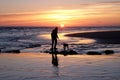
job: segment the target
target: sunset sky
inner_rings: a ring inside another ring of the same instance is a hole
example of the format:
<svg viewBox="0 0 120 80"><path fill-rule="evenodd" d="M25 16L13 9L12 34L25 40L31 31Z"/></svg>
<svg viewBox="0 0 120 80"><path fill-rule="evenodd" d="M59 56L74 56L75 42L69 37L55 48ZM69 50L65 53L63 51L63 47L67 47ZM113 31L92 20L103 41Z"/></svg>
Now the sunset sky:
<svg viewBox="0 0 120 80"><path fill-rule="evenodd" d="M120 0L0 0L0 26L58 26L62 25L69 26L120 26Z"/></svg>

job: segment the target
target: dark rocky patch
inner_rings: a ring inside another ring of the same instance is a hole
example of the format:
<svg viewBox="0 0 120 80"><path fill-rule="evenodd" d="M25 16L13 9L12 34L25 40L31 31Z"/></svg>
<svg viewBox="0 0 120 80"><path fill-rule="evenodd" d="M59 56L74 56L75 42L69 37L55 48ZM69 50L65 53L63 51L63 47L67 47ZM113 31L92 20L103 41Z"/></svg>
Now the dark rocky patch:
<svg viewBox="0 0 120 80"><path fill-rule="evenodd" d="M102 55L102 53L93 51L90 51L85 54L92 55Z"/></svg>
<svg viewBox="0 0 120 80"><path fill-rule="evenodd" d="M49 51L45 51L46 53L55 54L60 54L65 56L68 55L77 55L78 53L77 52L73 50L68 50L70 51L57 51L53 52Z"/></svg>
<svg viewBox="0 0 120 80"><path fill-rule="evenodd" d="M8 50L10 51L5 51L5 53L20 53L20 50Z"/></svg>
<svg viewBox="0 0 120 80"><path fill-rule="evenodd" d="M103 52L107 55L112 54L114 54L114 51L112 50L106 50Z"/></svg>
<svg viewBox="0 0 120 80"><path fill-rule="evenodd" d="M68 50L70 51L60 51L59 54L61 54L65 56L68 55L77 55L78 53L77 52L73 50Z"/></svg>

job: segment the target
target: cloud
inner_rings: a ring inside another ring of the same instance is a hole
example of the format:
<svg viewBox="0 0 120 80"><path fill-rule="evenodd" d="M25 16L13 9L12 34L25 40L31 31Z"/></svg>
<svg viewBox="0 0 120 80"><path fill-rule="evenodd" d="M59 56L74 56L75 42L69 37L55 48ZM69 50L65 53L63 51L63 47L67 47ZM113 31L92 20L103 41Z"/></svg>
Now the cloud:
<svg viewBox="0 0 120 80"><path fill-rule="evenodd" d="M100 2L88 4L84 4L74 5L69 5L68 7L66 6L60 9L61 8L57 9L56 9L44 11L37 12L39 11L35 12L31 12L21 13L12 13L4 14L0 14L0 18L7 17L14 17L29 16L40 15L49 14L58 13L62 13L64 11L69 12L67 13L71 12L72 13L76 11L89 10L85 12L88 12L92 9L96 9L103 10L104 8L108 8L106 9L111 8L118 9L119 8L120 10L120 1L110 1L108 2Z"/></svg>
<svg viewBox="0 0 120 80"><path fill-rule="evenodd" d="M97 22L97 20L101 19L102 22L102 19L106 18L106 23L108 19L113 19L113 23L116 22L114 23L118 22L119 18L120 18L119 13L120 15L120 1L112 1L110 2L103 2L87 4L82 4L76 5L66 6L60 9L55 9L43 11L32 12L18 13L12 13L4 14L0 14L0 24L6 24L4 23L8 24L6 23L13 24L20 24L25 23L23 24L27 23L27 24L31 23L36 24L34 23L40 24L38 23L42 24L46 24L45 23L49 24L66 23L74 23L81 21L83 21L87 23L84 24L88 23L86 21L91 22L90 20L93 20L92 23L95 21ZM108 25L110 23L108 20ZM79 23L77 23L78 26Z"/></svg>

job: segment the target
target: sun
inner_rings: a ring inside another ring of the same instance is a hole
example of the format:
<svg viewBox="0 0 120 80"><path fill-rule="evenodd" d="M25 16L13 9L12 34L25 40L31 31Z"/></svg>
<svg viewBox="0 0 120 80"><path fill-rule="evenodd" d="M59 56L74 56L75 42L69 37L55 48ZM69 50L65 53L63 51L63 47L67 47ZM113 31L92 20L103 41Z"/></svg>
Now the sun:
<svg viewBox="0 0 120 80"><path fill-rule="evenodd" d="M63 28L64 26L64 24L62 24L59 26Z"/></svg>

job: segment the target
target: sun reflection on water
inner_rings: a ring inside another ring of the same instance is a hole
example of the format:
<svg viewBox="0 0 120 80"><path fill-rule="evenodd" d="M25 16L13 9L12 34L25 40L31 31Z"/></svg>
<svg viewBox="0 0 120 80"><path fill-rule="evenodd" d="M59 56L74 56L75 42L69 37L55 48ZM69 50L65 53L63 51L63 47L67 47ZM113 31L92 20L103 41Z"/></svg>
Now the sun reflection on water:
<svg viewBox="0 0 120 80"><path fill-rule="evenodd" d="M87 38L77 37L73 37L63 36L69 33L60 33L58 34L59 38L58 41L63 42L65 42L69 44L89 44L97 42L95 41L97 40ZM51 40L51 34L44 34L42 35L38 35L38 38L42 37L42 38L46 39Z"/></svg>
<svg viewBox="0 0 120 80"><path fill-rule="evenodd" d="M67 40L69 38L64 36L66 33L59 33L58 36L60 40ZM43 37L41 38L49 39L50 41L51 37L51 34L45 34L43 35L38 35L38 37Z"/></svg>
<svg viewBox="0 0 120 80"><path fill-rule="evenodd" d="M94 39L82 38L80 38L82 39L77 42L74 43L76 44L90 44L96 42Z"/></svg>

